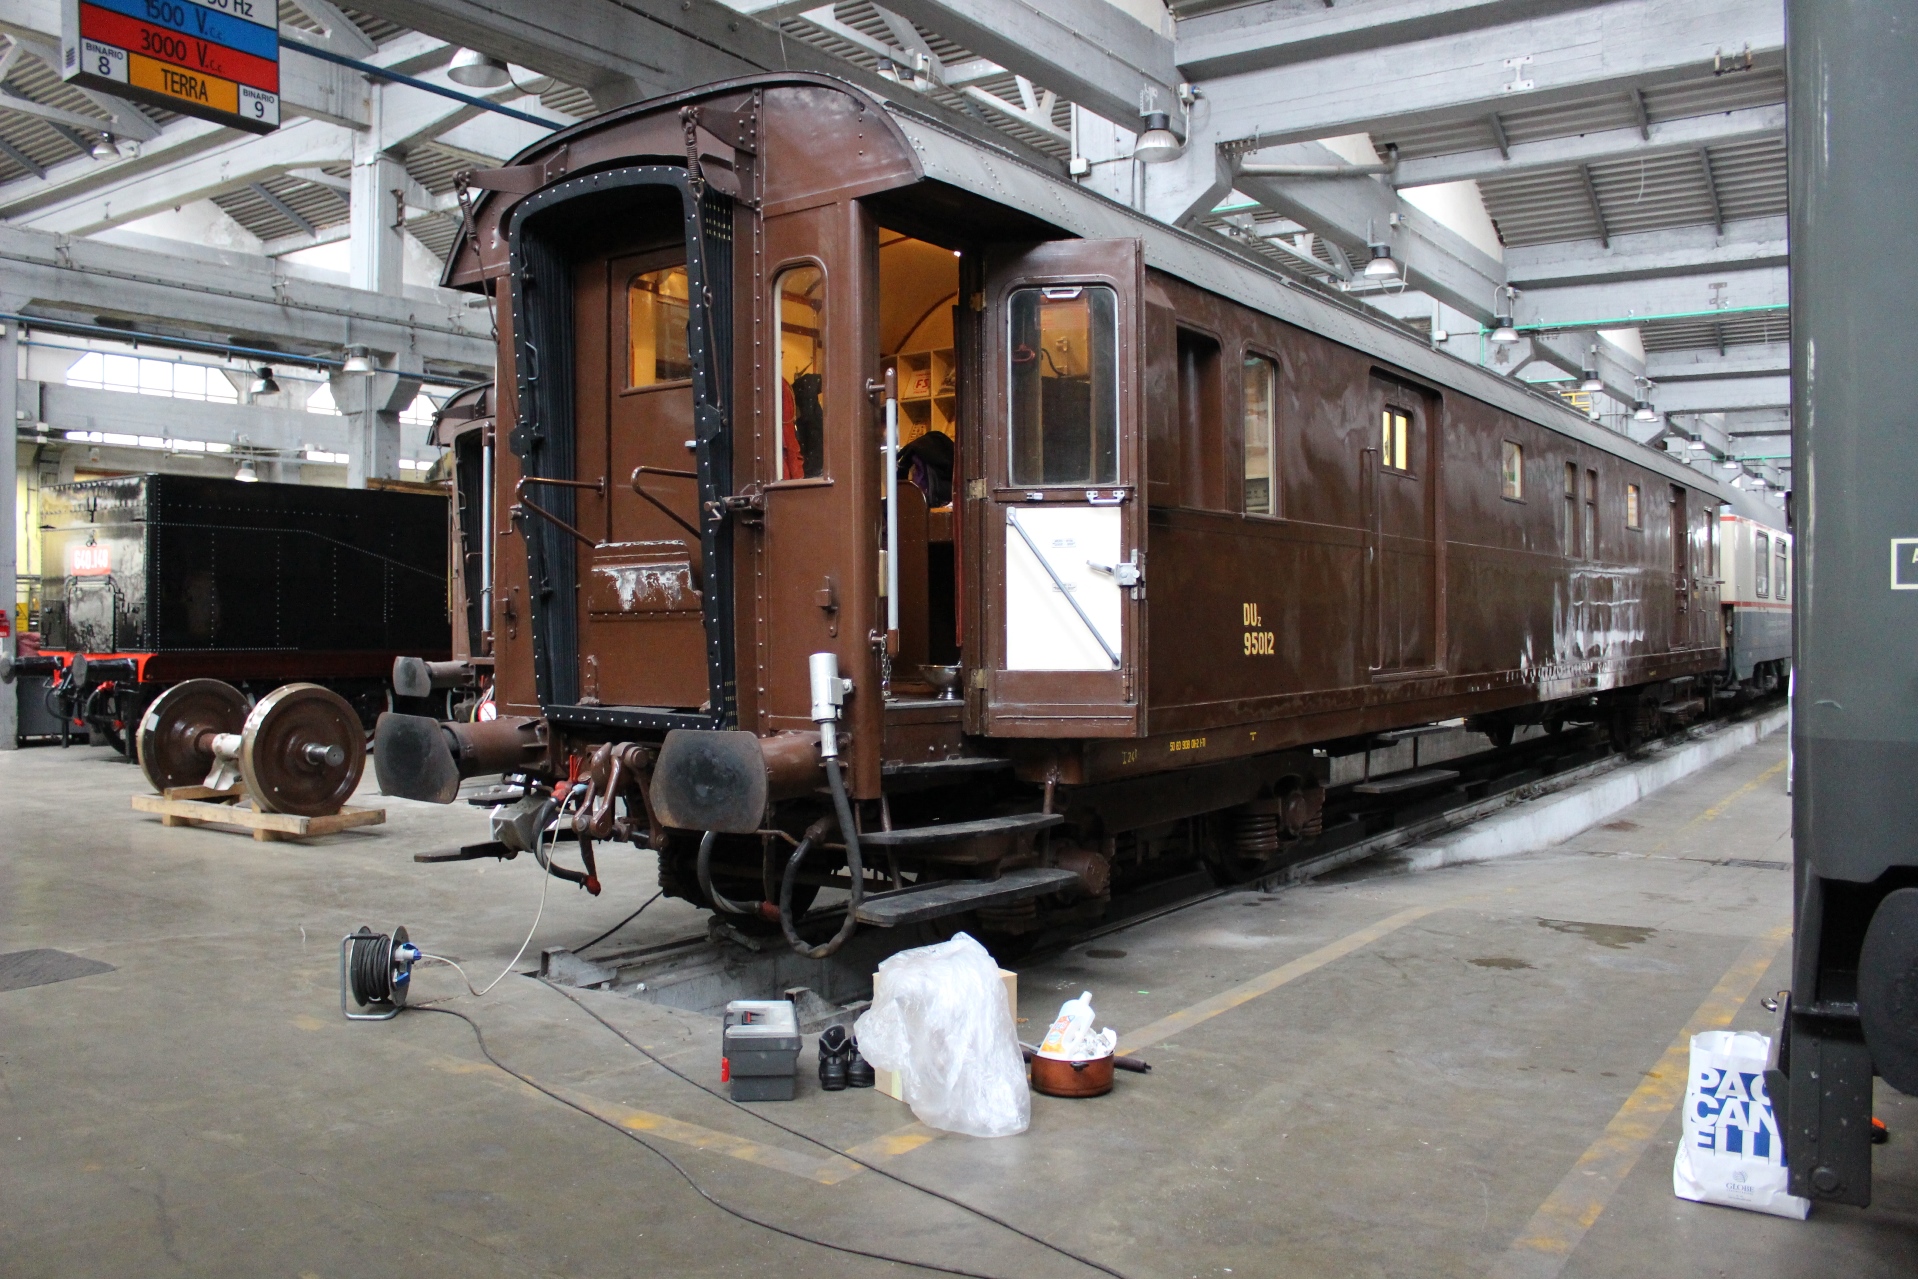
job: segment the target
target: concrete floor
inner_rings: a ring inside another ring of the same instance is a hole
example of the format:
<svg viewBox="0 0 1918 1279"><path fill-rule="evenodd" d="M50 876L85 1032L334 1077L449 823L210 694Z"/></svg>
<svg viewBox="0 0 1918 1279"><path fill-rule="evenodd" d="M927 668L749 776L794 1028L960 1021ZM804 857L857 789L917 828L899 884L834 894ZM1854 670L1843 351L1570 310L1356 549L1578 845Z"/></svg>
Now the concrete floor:
<svg viewBox="0 0 1918 1279"><path fill-rule="evenodd" d="M830 1144L979 1205L1138 1279L1184 1276L1871 1276L1918 1273L1918 1102L1880 1089L1893 1141L1879 1150L1873 1208L1819 1208L1803 1224L1675 1200L1670 1179L1678 1113L1658 1113L1646 1142L1594 1146L1629 1097L1659 1093L1649 1070L1726 986L1736 1028L1768 1028L1757 998L1785 984L1790 878L1782 741L1776 737L1699 773L1567 844L1542 854L1418 875L1345 874L1281 894L1234 893L1024 967L1020 985L1028 1035L1067 997L1090 987L1103 1021L1148 1039L1153 1071L1092 1102L1035 1098L1029 1134L990 1142L927 1132L903 1106L873 1092L823 1094L803 1075L800 1100L759 1109ZM346 1024L337 1011L337 939L355 926L405 924L431 950L459 958L482 985L513 957L540 898L529 864L415 865L409 855L479 838L479 814L388 800L389 824L300 846L161 825L126 808L139 777L99 749L0 753L6 839L0 849L0 953L54 947L115 965L114 972L0 993L0 1276L157 1276L891 1275L916 1272L799 1243L722 1215L640 1145L487 1066L465 1024L422 1013L379 1024ZM652 1066L549 987L511 976L482 1000L459 996L500 1058L669 1150L711 1193L747 1211L834 1240L1008 1278L1088 1275L1089 1270L760 1122ZM529 954L590 939L654 891L649 855L609 853L599 900L555 881ZM688 1070L716 1083L715 1023L615 994L581 993L601 1014ZM620 936L662 942L701 930L694 910L663 900ZM1260 993L1206 1019L1175 1015L1249 982ZM416 999L460 991L450 969L423 970Z"/></svg>

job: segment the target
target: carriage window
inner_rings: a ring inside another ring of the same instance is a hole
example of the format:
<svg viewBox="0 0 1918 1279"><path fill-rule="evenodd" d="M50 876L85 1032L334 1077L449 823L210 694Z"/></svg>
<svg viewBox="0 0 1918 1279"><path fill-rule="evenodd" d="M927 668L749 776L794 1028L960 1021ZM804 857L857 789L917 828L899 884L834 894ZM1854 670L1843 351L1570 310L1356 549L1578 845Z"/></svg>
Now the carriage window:
<svg viewBox="0 0 1918 1279"><path fill-rule="evenodd" d="M1769 565L1771 557L1770 537L1762 532L1754 532L1754 593L1757 598L1766 598L1769 593Z"/></svg>
<svg viewBox="0 0 1918 1279"><path fill-rule="evenodd" d="M1511 500L1523 500L1523 448L1513 441L1504 441L1502 445L1501 471L1502 497Z"/></svg>
<svg viewBox="0 0 1918 1279"><path fill-rule="evenodd" d="M1773 599L1782 601L1787 598L1787 586L1789 550L1785 541L1781 538L1775 540L1775 568L1773 584L1774 588Z"/></svg>
<svg viewBox="0 0 1918 1279"><path fill-rule="evenodd" d="M1013 486L1060 484L1099 485L1118 482L1117 296L1113 289L1101 286L1023 288L1013 291L1009 305L1010 481Z"/></svg>
<svg viewBox="0 0 1918 1279"><path fill-rule="evenodd" d="M1408 441L1412 420L1409 410L1388 406L1382 411L1382 442L1381 461L1383 466L1400 471L1408 470Z"/></svg>
<svg viewBox="0 0 1918 1279"><path fill-rule="evenodd" d="M1597 559L1598 489L1598 472L1594 469L1588 469L1586 473L1585 520L1583 528L1584 546L1584 557L1590 559Z"/></svg>
<svg viewBox="0 0 1918 1279"><path fill-rule="evenodd" d="M781 447L778 452L778 479L816 478L824 475L824 405L823 401L825 276L819 267L806 266L787 269L776 278L774 292L779 327Z"/></svg>
<svg viewBox="0 0 1918 1279"><path fill-rule="evenodd" d="M1244 511L1249 514L1272 515L1276 513L1274 487L1276 365L1271 359L1249 354L1243 362L1243 395Z"/></svg>
<svg viewBox="0 0 1918 1279"><path fill-rule="evenodd" d="M1642 529L1640 504L1640 487L1636 484L1627 484L1626 489L1626 525L1628 529L1638 530Z"/></svg>
<svg viewBox="0 0 1918 1279"><path fill-rule="evenodd" d="M687 272L684 266L674 266L638 273L628 283L629 388L637 388L690 378L692 373L688 342L689 292Z"/></svg>
<svg viewBox="0 0 1918 1279"><path fill-rule="evenodd" d="M1578 465L1574 462L1566 462L1564 478L1562 540L1567 556L1574 556L1578 554L1577 512L1578 508Z"/></svg>

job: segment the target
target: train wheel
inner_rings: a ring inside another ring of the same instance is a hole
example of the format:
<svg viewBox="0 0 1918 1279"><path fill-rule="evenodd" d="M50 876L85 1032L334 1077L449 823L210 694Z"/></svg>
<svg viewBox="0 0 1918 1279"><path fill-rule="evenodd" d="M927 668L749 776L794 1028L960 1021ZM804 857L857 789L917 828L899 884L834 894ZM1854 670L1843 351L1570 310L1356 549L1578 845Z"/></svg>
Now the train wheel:
<svg viewBox="0 0 1918 1279"><path fill-rule="evenodd" d="M1873 914L1860 952L1858 1006L1865 1037L1876 1072L1894 1087L1908 1095L1918 1095L1918 888L1900 888L1887 895Z"/></svg>

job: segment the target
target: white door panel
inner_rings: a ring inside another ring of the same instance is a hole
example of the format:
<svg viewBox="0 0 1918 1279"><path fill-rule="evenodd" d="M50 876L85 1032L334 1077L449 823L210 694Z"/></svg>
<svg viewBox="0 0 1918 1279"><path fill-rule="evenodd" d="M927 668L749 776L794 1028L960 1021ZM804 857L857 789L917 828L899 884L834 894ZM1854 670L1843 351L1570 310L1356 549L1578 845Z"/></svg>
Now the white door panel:
<svg viewBox="0 0 1918 1279"><path fill-rule="evenodd" d="M1115 566L1123 561L1121 509L1102 507L1015 507L1006 512L1006 670L1107 671L1117 669L1123 651L1121 590L1111 574L1097 572L1089 565Z"/></svg>

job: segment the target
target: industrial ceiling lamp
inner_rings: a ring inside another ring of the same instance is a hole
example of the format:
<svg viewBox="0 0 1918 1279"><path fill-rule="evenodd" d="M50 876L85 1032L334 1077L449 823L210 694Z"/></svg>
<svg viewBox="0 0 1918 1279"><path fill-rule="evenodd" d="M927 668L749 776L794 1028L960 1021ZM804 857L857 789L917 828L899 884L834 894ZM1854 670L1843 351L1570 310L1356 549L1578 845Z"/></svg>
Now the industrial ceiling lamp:
<svg viewBox="0 0 1918 1279"><path fill-rule="evenodd" d="M250 393L255 396L270 395L278 394L281 389L273 376L273 371L270 366L261 365L257 370L255 379L250 388Z"/></svg>
<svg viewBox="0 0 1918 1279"><path fill-rule="evenodd" d="M1598 373L1597 346L1590 347L1590 356L1583 371L1579 389L1583 392L1590 393L1603 392L1604 384Z"/></svg>
<svg viewBox="0 0 1918 1279"><path fill-rule="evenodd" d="M1640 391L1634 403L1633 419L1637 421L1647 423L1657 421L1659 415L1649 400L1651 385L1648 380L1641 378L1636 381Z"/></svg>
<svg viewBox="0 0 1918 1279"><path fill-rule="evenodd" d="M1401 278L1403 273L1401 265L1392 255L1390 246L1385 244L1374 244L1370 246L1371 258L1365 266L1362 273L1367 278L1378 280L1387 280Z"/></svg>
<svg viewBox="0 0 1918 1279"><path fill-rule="evenodd" d="M234 477L236 481L244 483L253 483L259 481L252 459L244 459L240 463Z"/></svg>
<svg viewBox="0 0 1918 1279"><path fill-rule="evenodd" d="M1508 285L1500 285L1495 289L1494 298L1495 321L1490 336L1490 342L1502 345L1516 344L1520 340L1515 325L1513 315L1518 290Z"/></svg>
<svg viewBox="0 0 1918 1279"><path fill-rule="evenodd" d="M342 373L366 375L376 372L376 367L367 348L363 346L352 346L347 348L342 368Z"/></svg>
<svg viewBox="0 0 1918 1279"><path fill-rule="evenodd" d="M1176 135L1170 130L1169 114L1159 111L1148 111L1141 116L1145 128L1136 141L1133 155L1135 159L1145 163L1162 163L1176 158L1184 148Z"/></svg>
<svg viewBox="0 0 1918 1279"><path fill-rule="evenodd" d="M556 78L516 64L508 63L508 73L513 86L521 92L533 96L542 95L552 90L559 83Z"/></svg>
<svg viewBox="0 0 1918 1279"><path fill-rule="evenodd" d="M468 88L495 89L503 87L511 82L511 75L504 61L473 49L463 48L456 52L448 68L448 77L456 83Z"/></svg>
<svg viewBox="0 0 1918 1279"><path fill-rule="evenodd" d="M92 140L88 148L88 155L97 161L101 161L118 158L119 154L112 135L102 132Z"/></svg>

